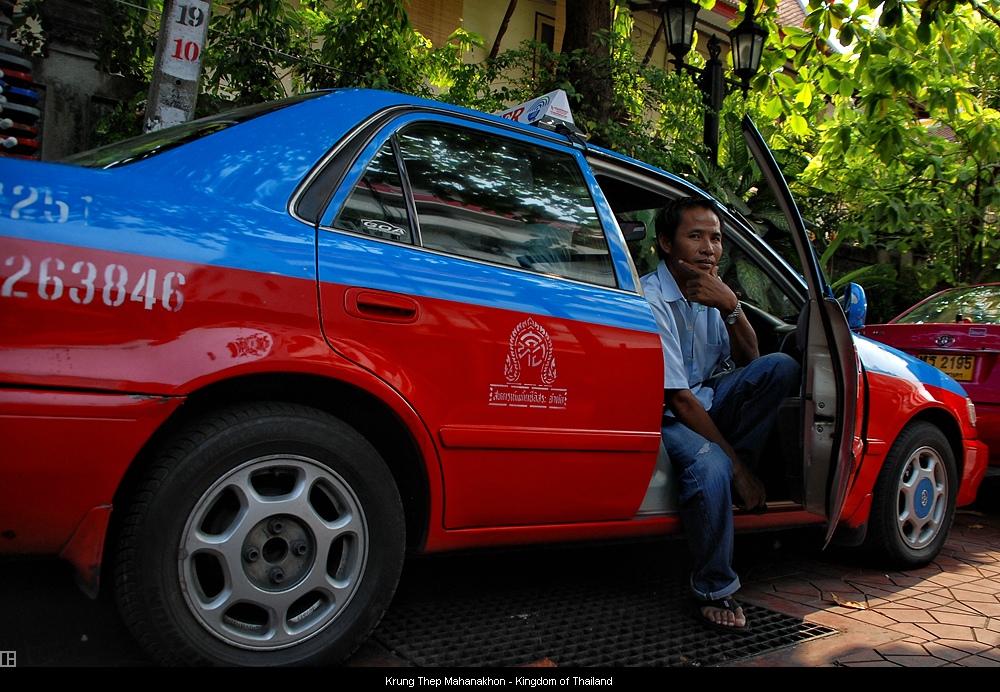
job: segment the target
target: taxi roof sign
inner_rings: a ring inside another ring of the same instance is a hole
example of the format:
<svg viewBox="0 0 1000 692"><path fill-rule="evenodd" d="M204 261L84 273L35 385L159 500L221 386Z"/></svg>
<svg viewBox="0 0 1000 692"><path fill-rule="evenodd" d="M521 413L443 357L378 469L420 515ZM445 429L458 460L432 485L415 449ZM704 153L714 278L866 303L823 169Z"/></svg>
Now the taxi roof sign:
<svg viewBox="0 0 1000 692"><path fill-rule="evenodd" d="M557 130L561 125L574 133L582 133L575 125L568 101L567 93L563 90L559 89L544 95L497 113L500 117L528 124L536 125L551 130Z"/></svg>

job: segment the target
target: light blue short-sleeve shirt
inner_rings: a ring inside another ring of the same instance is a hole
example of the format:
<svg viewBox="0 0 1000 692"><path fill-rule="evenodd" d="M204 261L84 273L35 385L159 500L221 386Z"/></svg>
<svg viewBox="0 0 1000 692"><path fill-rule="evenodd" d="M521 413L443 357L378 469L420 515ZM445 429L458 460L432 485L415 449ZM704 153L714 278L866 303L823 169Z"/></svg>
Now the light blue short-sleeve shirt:
<svg viewBox="0 0 1000 692"><path fill-rule="evenodd" d="M714 394L713 390L703 385L730 356L730 341L723 318L717 309L690 302L685 299L665 262L661 261L655 272L642 277L641 282L645 296L652 309L659 331L664 360L664 389L689 389L708 411L711 407Z"/></svg>

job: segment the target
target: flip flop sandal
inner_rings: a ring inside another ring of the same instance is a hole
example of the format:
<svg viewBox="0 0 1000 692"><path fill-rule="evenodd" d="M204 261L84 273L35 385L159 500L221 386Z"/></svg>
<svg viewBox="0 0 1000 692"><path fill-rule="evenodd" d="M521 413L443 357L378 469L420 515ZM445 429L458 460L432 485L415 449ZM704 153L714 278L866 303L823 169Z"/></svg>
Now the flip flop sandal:
<svg viewBox="0 0 1000 692"><path fill-rule="evenodd" d="M717 623L711 620L701 613L701 608L708 607L725 610L735 613L742 607L732 596L714 600L700 600L696 599L694 600L696 618L705 626L713 630L723 633L741 635L747 634L752 630L748 620L743 627L731 626Z"/></svg>

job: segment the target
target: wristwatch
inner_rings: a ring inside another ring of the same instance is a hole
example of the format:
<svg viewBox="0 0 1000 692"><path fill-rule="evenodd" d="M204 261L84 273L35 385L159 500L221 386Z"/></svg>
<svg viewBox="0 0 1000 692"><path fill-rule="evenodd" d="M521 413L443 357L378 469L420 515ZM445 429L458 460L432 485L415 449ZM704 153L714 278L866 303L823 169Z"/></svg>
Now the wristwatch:
<svg viewBox="0 0 1000 692"><path fill-rule="evenodd" d="M731 325L735 324L742 310L742 304L739 300L736 307L732 313L728 315L725 319L726 324Z"/></svg>

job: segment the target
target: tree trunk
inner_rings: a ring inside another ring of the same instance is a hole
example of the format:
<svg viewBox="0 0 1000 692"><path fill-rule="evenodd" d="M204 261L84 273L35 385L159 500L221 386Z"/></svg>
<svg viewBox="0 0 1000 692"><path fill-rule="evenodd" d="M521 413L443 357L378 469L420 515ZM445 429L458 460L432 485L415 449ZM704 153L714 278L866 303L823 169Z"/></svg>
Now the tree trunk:
<svg viewBox="0 0 1000 692"><path fill-rule="evenodd" d="M664 20L661 19L661 21L652 39L642 62L643 67L648 65L654 53L654 51L659 41L662 37L664 32Z"/></svg>
<svg viewBox="0 0 1000 692"><path fill-rule="evenodd" d="M568 78L573 87L582 98L582 102L577 107L580 113L600 125L614 119L615 109L609 43L613 17L612 8L613 0L572 0L566 3L566 29L562 46L562 53L570 57Z"/></svg>
<svg viewBox="0 0 1000 692"><path fill-rule="evenodd" d="M492 60L496 58L499 52L501 41L508 27L509 21L515 10L518 0L510 0L508 6L506 13L503 19L494 42L493 46L489 55L489 59Z"/></svg>

